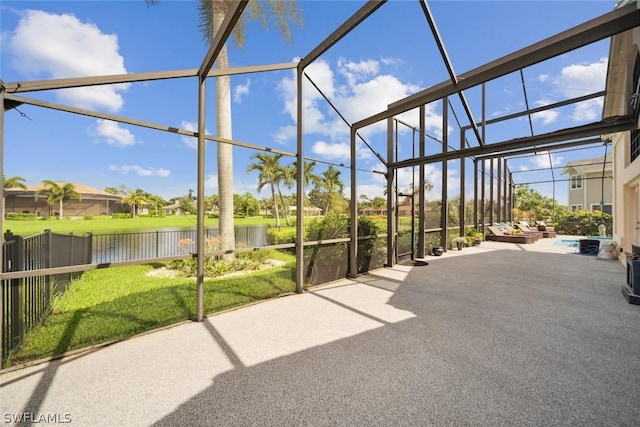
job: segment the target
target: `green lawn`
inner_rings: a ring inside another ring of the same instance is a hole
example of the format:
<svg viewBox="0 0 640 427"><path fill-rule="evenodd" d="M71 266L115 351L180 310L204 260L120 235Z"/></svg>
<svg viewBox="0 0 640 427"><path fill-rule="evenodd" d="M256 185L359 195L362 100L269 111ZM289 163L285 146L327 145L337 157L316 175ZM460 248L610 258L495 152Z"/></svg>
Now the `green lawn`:
<svg viewBox="0 0 640 427"><path fill-rule="evenodd" d="M186 216L173 215L164 217L151 217L120 219L116 219L97 217L91 220L79 219L75 220L69 219L56 220L56 219L23 221L7 220L3 221L3 232L9 230L18 235L31 235L40 233L47 229L60 233L68 233L85 234L89 232L99 234L133 231L174 227L196 227L196 215ZM239 226L254 225L268 225L275 226L275 218L256 217L240 218L235 218L235 225ZM205 226L213 227L218 225L218 219L212 218L205 218ZM284 218L281 223L284 225Z"/></svg>
<svg viewBox="0 0 640 427"><path fill-rule="evenodd" d="M10 358L9 366L60 354L68 351L124 338L195 317L196 289L195 279L190 278L153 276L147 275L151 271L160 269L164 264L130 266L90 271L69 285L68 291L54 301L51 313L44 323L36 327L27 335L23 344ZM284 260L285 265L251 273L250 278L246 275L205 280L204 312L210 314L264 299L295 291L295 257L283 252L272 251L268 258Z"/></svg>

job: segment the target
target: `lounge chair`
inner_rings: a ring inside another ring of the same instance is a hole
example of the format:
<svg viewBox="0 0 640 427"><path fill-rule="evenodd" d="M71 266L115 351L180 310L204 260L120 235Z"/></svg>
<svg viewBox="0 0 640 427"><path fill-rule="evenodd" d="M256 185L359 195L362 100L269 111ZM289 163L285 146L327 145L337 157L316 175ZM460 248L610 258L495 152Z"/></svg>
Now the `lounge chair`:
<svg viewBox="0 0 640 427"><path fill-rule="evenodd" d="M554 238L556 237L556 233L553 226L548 226L543 222L538 222L537 227L538 231L544 232L543 233L543 237L548 238Z"/></svg>
<svg viewBox="0 0 640 427"><path fill-rule="evenodd" d="M497 223L496 226L505 234L509 235L518 233L517 229L524 234L533 236L536 241L543 238L542 232L525 230L517 225L511 225L511 223Z"/></svg>
<svg viewBox="0 0 640 427"><path fill-rule="evenodd" d="M530 234L507 234L498 227L496 226L489 226L487 227L491 234L486 236L486 240L493 241L502 242L517 243L526 244L535 243L538 239L536 235Z"/></svg>
<svg viewBox="0 0 640 427"><path fill-rule="evenodd" d="M520 221L516 224L519 229L526 233L533 233L537 234L542 238L546 238L550 237L548 232L547 231L546 236L544 231L540 231L535 228L530 227L527 221ZM553 238L554 236L555 238L555 232L554 234Z"/></svg>

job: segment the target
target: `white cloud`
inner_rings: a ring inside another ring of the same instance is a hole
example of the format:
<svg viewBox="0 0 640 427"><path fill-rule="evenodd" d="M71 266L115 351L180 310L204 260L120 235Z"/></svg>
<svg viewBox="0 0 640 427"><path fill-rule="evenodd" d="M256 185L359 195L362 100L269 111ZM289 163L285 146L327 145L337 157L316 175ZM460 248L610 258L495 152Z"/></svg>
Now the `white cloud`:
<svg viewBox="0 0 640 427"><path fill-rule="evenodd" d="M114 145L120 147L135 145L137 142L134 135L127 129L120 126L120 123L109 120L99 119L96 122L96 127L90 132L104 139L107 144Z"/></svg>
<svg viewBox="0 0 640 427"><path fill-rule="evenodd" d="M212 175L208 175L205 180L205 188L208 189L217 190L218 186L218 176L213 174Z"/></svg>
<svg viewBox="0 0 640 427"><path fill-rule="evenodd" d="M109 168L111 171L118 172L122 174L127 174L130 172L136 173L138 176L147 177L166 177L170 175L170 171L166 169L162 168L144 168L138 165L123 165L119 166L115 165L110 165Z"/></svg>
<svg viewBox="0 0 640 427"><path fill-rule="evenodd" d="M604 57L597 62L593 63L574 64L563 68L559 76L554 79L554 85L566 96L570 98L581 96L590 93L604 90L605 86L608 59Z"/></svg>
<svg viewBox="0 0 640 427"><path fill-rule="evenodd" d="M361 81L367 77L379 73L379 62L371 59L358 62L349 61L344 58L339 58L337 62L338 71L346 78L350 86L353 86L356 82Z"/></svg>
<svg viewBox="0 0 640 427"><path fill-rule="evenodd" d="M554 167L561 165L563 160L563 157L551 154L551 162L550 164L549 153L548 151L542 151L533 156L530 158L530 162L537 168L550 168L552 163Z"/></svg>
<svg viewBox="0 0 640 427"><path fill-rule="evenodd" d="M350 142L328 143L319 139L312 147L312 152L327 159L336 160L340 159L349 161L351 152L350 151ZM356 152L357 157L361 159L366 158L370 158L372 155L371 151L358 141Z"/></svg>
<svg viewBox="0 0 640 427"><path fill-rule="evenodd" d="M574 107L574 110L572 115L572 119L577 122L592 122L597 120L602 116L603 98L598 98L577 103Z"/></svg>
<svg viewBox="0 0 640 427"><path fill-rule="evenodd" d="M197 146L198 142L197 137L183 136L180 137L184 145L192 149L197 150ZM182 119L181 124L182 129L193 132L197 132L198 126L197 122L188 121ZM208 134L208 131L205 127L205 134Z"/></svg>
<svg viewBox="0 0 640 427"><path fill-rule="evenodd" d="M538 81L543 83L549 81L550 77L548 74L540 74L538 77Z"/></svg>
<svg viewBox="0 0 640 427"><path fill-rule="evenodd" d="M350 159L350 149L349 144L345 143L332 144L321 141L317 141L312 148L313 153L320 155L329 159Z"/></svg>
<svg viewBox="0 0 640 427"><path fill-rule="evenodd" d="M328 61L320 60L310 65L306 72L312 80L332 102L350 124L385 110L388 105L418 91L420 87L411 83L404 83L394 76L380 73L380 66L377 61L369 60L354 62L341 58L337 63L338 75L333 70ZM303 90L304 126L304 134L318 134L329 138L334 142L342 142L349 134L349 127L335 113L312 85L305 83ZM297 121L297 101L295 73L281 80L278 88L285 103L285 110L295 125ZM442 135L442 118L437 114L435 106L427 106L427 127L430 132ZM372 135L386 132L386 120L359 131L365 139ZM288 125L278 130L277 137L282 144L295 135ZM399 117L405 120L413 115L417 119L417 113L406 113Z"/></svg>
<svg viewBox="0 0 640 427"><path fill-rule="evenodd" d="M384 65L391 65L395 66L404 64L404 62L402 59L393 57L381 57L380 62Z"/></svg>
<svg viewBox="0 0 640 427"><path fill-rule="evenodd" d="M37 10L27 10L23 14L15 30L9 35L7 44L11 55L10 65L33 78L63 78L127 73L124 64L124 59L119 53L118 39L116 35L103 33L95 24L82 22L72 14L55 14ZM92 109L104 109L115 112L121 109L124 103L121 93L128 88L130 84L119 84L59 90L57 94L61 100L77 107Z"/></svg>
<svg viewBox="0 0 640 427"><path fill-rule="evenodd" d="M540 121L543 125L547 125L552 123L556 121L559 115L558 111L552 110L547 110L532 114L531 116L534 121ZM552 102L545 100L540 100L535 102L535 106L543 106L548 105Z"/></svg>
<svg viewBox="0 0 640 427"><path fill-rule="evenodd" d="M250 92L250 87L251 83L250 79L247 79L245 84L243 86L242 84L238 85L234 88L234 93L233 98L235 103L241 103L243 96L249 94Z"/></svg>
<svg viewBox="0 0 640 427"><path fill-rule="evenodd" d="M546 75L543 79L540 75L538 80L542 82L552 81L556 89L563 97L568 99L573 98L604 90L605 86L607 69L608 58L604 57L597 62L589 63L573 64L565 67L561 70L560 74L552 78ZM574 110L571 116L574 122L587 122L596 120L602 115L603 97L598 98L578 103L573 106Z"/></svg>

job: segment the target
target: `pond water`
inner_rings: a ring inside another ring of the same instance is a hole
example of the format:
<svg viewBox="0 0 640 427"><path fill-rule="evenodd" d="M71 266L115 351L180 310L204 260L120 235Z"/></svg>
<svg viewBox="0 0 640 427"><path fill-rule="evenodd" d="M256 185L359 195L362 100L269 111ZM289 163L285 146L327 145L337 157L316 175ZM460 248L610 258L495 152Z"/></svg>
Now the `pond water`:
<svg viewBox="0 0 640 427"><path fill-rule="evenodd" d="M196 239L196 229L175 227L155 230L147 230L131 231L124 233L102 234L94 234L92 246L92 263L103 263L172 256L188 254L195 251ZM266 245L266 232L269 227L264 225L250 226L235 227L236 247L258 247ZM209 227L205 229L206 242L210 245L210 250L214 250L217 242L218 227Z"/></svg>

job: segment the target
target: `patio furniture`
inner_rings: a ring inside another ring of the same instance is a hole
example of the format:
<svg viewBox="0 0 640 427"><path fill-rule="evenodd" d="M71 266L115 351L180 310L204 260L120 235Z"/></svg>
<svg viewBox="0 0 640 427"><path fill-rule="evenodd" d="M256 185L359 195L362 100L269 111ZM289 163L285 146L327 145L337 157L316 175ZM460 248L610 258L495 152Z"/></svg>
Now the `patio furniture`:
<svg viewBox="0 0 640 427"><path fill-rule="evenodd" d="M536 235L530 234L507 234L501 229L497 226L489 226L487 227L491 234L486 236L486 240L492 241L513 243L528 244L535 243L538 239Z"/></svg>
<svg viewBox="0 0 640 427"><path fill-rule="evenodd" d="M538 231L544 232L543 233L543 237L548 238L555 238L556 236L556 232L554 231L554 227L550 226L548 226L543 222L538 222L537 227Z"/></svg>
<svg viewBox="0 0 640 427"><path fill-rule="evenodd" d="M530 235L534 237L536 241L543 238L543 233L536 230L528 231L521 228L516 224L506 223L497 223L496 226L504 233L508 235L515 234L519 231L526 235Z"/></svg>
<svg viewBox="0 0 640 427"><path fill-rule="evenodd" d="M546 231L546 226L543 225L544 229L533 228L529 225L527 221L520 221L516 224L520 229L526 232L536 233L540 233L542 238L555 238L556 234L552 226L550 231Z"/></svg>

